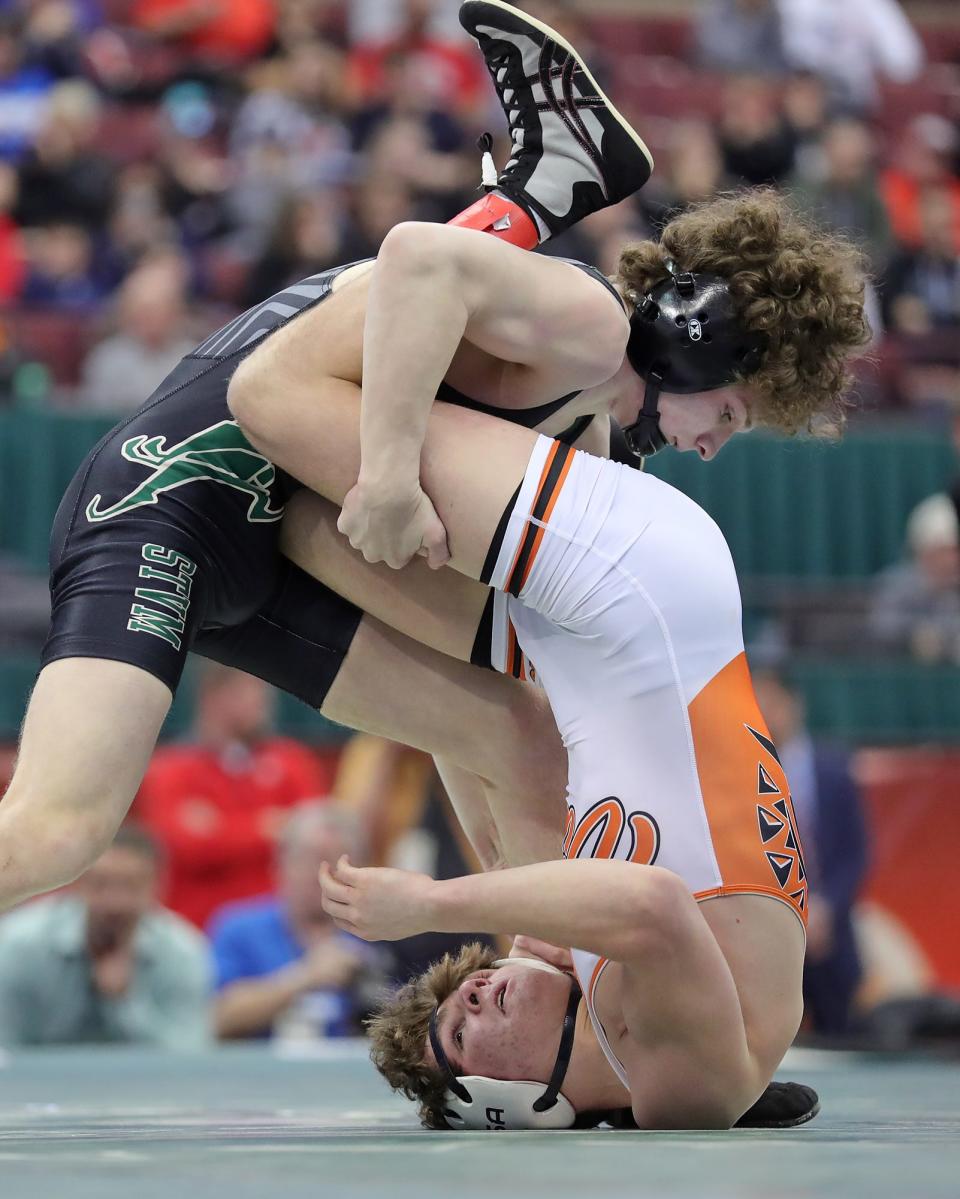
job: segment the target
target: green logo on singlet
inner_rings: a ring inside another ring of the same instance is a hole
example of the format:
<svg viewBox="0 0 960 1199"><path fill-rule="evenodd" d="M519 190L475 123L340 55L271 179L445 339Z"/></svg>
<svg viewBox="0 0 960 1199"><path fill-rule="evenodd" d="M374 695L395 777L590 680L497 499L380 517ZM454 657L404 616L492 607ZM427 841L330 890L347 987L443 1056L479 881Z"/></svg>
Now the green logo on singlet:
<svg viewBox="0 0 960 1199"><path fill-rule="evenodd" d="M193 582L197 567L189 557L177 551L152 543L142 545L142 563L139 567L139 578L148 582L149 586L139 586L134 590L135 601L131 607L127 627L130 632L150 634L166 641L176 650L180 651L190 605Z"/></svg>
<svg viewBox="0 0 960 1199"><path fill-rule="evenodd" d="M203 430L168 448L164 436L136 436L124 442L120 451L125 459L152 469L150 475L130 493L111 505L101 508L102 495L96 495L86 508L87 521L93 522L106 521L145 505L156 504L161 494L192 482L212 481L242 492L250 498L246 519L253 523L268 523L280 520L284 509L272 507L270 489L276 481L276 467L250 445L235 421L225 420Z"/></svg>

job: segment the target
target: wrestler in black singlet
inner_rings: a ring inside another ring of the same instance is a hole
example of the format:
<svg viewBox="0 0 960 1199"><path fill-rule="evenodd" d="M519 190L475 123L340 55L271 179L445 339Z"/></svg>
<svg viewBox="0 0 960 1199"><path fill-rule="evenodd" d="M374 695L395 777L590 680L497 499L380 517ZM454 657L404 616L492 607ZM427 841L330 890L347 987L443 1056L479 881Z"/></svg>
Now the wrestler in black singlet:
<svg viewBox="0 0 960 1199"><path fill-rule="evenodd" d="M234 319L186 356L137 413L109 432L85 459L64 496L54 521L50 545L52 621L41 664L72 656L115 659L147 669L175 692L188 650L254 674L319 708L338 671L362 617L361 611L300 570L278 552L279 526L285 504L299 484L256 451L244 437L226 404L227 389L235 369L263 338L327 297L344 266L299 281ZM533 409L510 411L485 407L443 383L437 397L533 427L574 399L578 392ZM573 442L593 418L579 418L561 438ZM489 649L478 635L477 663L489 664ZM576 263L610 288L596 269Z"/></svg>

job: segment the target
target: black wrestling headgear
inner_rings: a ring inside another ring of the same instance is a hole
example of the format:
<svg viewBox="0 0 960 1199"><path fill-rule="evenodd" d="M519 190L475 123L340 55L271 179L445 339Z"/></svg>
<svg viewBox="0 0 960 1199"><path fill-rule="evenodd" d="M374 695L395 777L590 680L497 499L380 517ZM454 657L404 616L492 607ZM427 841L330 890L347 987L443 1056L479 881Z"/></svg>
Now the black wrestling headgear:
<svg viewBox="0 0 960 1199"><path fill-rule="evenodd" d="M685 272L672 274L637 300L626 352L634 369L647 383L642 407L636 422L623 430L631 449L642 457L655 453L667 443L659 427L659 398L661 391L683 394L712 390L727 386L739 375L749 375L758 369L767 340L765 334L744 332L738 322L727 280L712 274Z"/></svg>

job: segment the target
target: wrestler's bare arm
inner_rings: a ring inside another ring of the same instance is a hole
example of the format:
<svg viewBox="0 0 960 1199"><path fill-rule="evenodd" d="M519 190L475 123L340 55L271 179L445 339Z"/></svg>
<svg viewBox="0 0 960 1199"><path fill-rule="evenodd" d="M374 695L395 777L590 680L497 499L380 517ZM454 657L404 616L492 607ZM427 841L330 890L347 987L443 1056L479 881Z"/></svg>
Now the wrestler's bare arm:
<svg viewBox="0 0 960 1199"><path fill-rule="evenodd" d="M384 240L371 280L364 333L362 449L361 479L394 487L396 480L416 480L427 421L436 392L460 343L464 339L507 364L518 364L542 371L570 391L609 379L622 362L630 326L618 302L582 272L559 260L534 256L476 231L442 225L407 222L394 227Z"/></svg>
<svg viewBox="0 0 960 1199"><path fill-rule="evenodd" d="M363 336L362 370L356 349L341 362L333 351L317 344L323 308L303 314L260 347L235 371L227 401L248 437L274 462L319 492L330 468L336 469L320 393L345 382L363 386L363 471L357 455L351 485L362 479L346 508L345 529L369 558L402 565L423 545L430 551L431 565L439 565L447 556L443 527L420 488L418 472L427 420L438 388L461 341L469 341L501 363L505 399L524 389L543 398L610 378L621 364L629 326L621 307L605 288L570 264L530 255L474 231L440 226L409 224L396 227L387 237L371 277L344 290L342 302L356 305L340 335L351 342ZM351 298L351 288L366 289L365 302Z"/></svg>

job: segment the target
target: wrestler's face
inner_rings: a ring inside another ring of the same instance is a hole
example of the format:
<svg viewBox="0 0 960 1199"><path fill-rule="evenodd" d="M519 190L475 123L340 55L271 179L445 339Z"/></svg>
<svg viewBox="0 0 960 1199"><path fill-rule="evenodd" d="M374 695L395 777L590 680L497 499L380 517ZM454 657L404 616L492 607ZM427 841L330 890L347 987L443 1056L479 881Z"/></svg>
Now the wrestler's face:
<svg viewBox="0 0 960 1199"><path fill-rule="evenodd" d="M508 965L475 972L439 1006L438 1033L448 1060L458 1074L481 1075L507 1081L520 1080L548 1082L556 1059L571 984L568 976L548 973L516 965ZM435 1065L432 1049L427 1041L426 1060Z"/></svg>
<svg viewBox="0 0 960 1199"><path fill-rule="evenodd" d="M750 413L742 394L735 386L690 395L662 394L659 399L660 429L668 444L681 451L695 451L705 460L713 459L733 435L751 427Z"/></svg>

